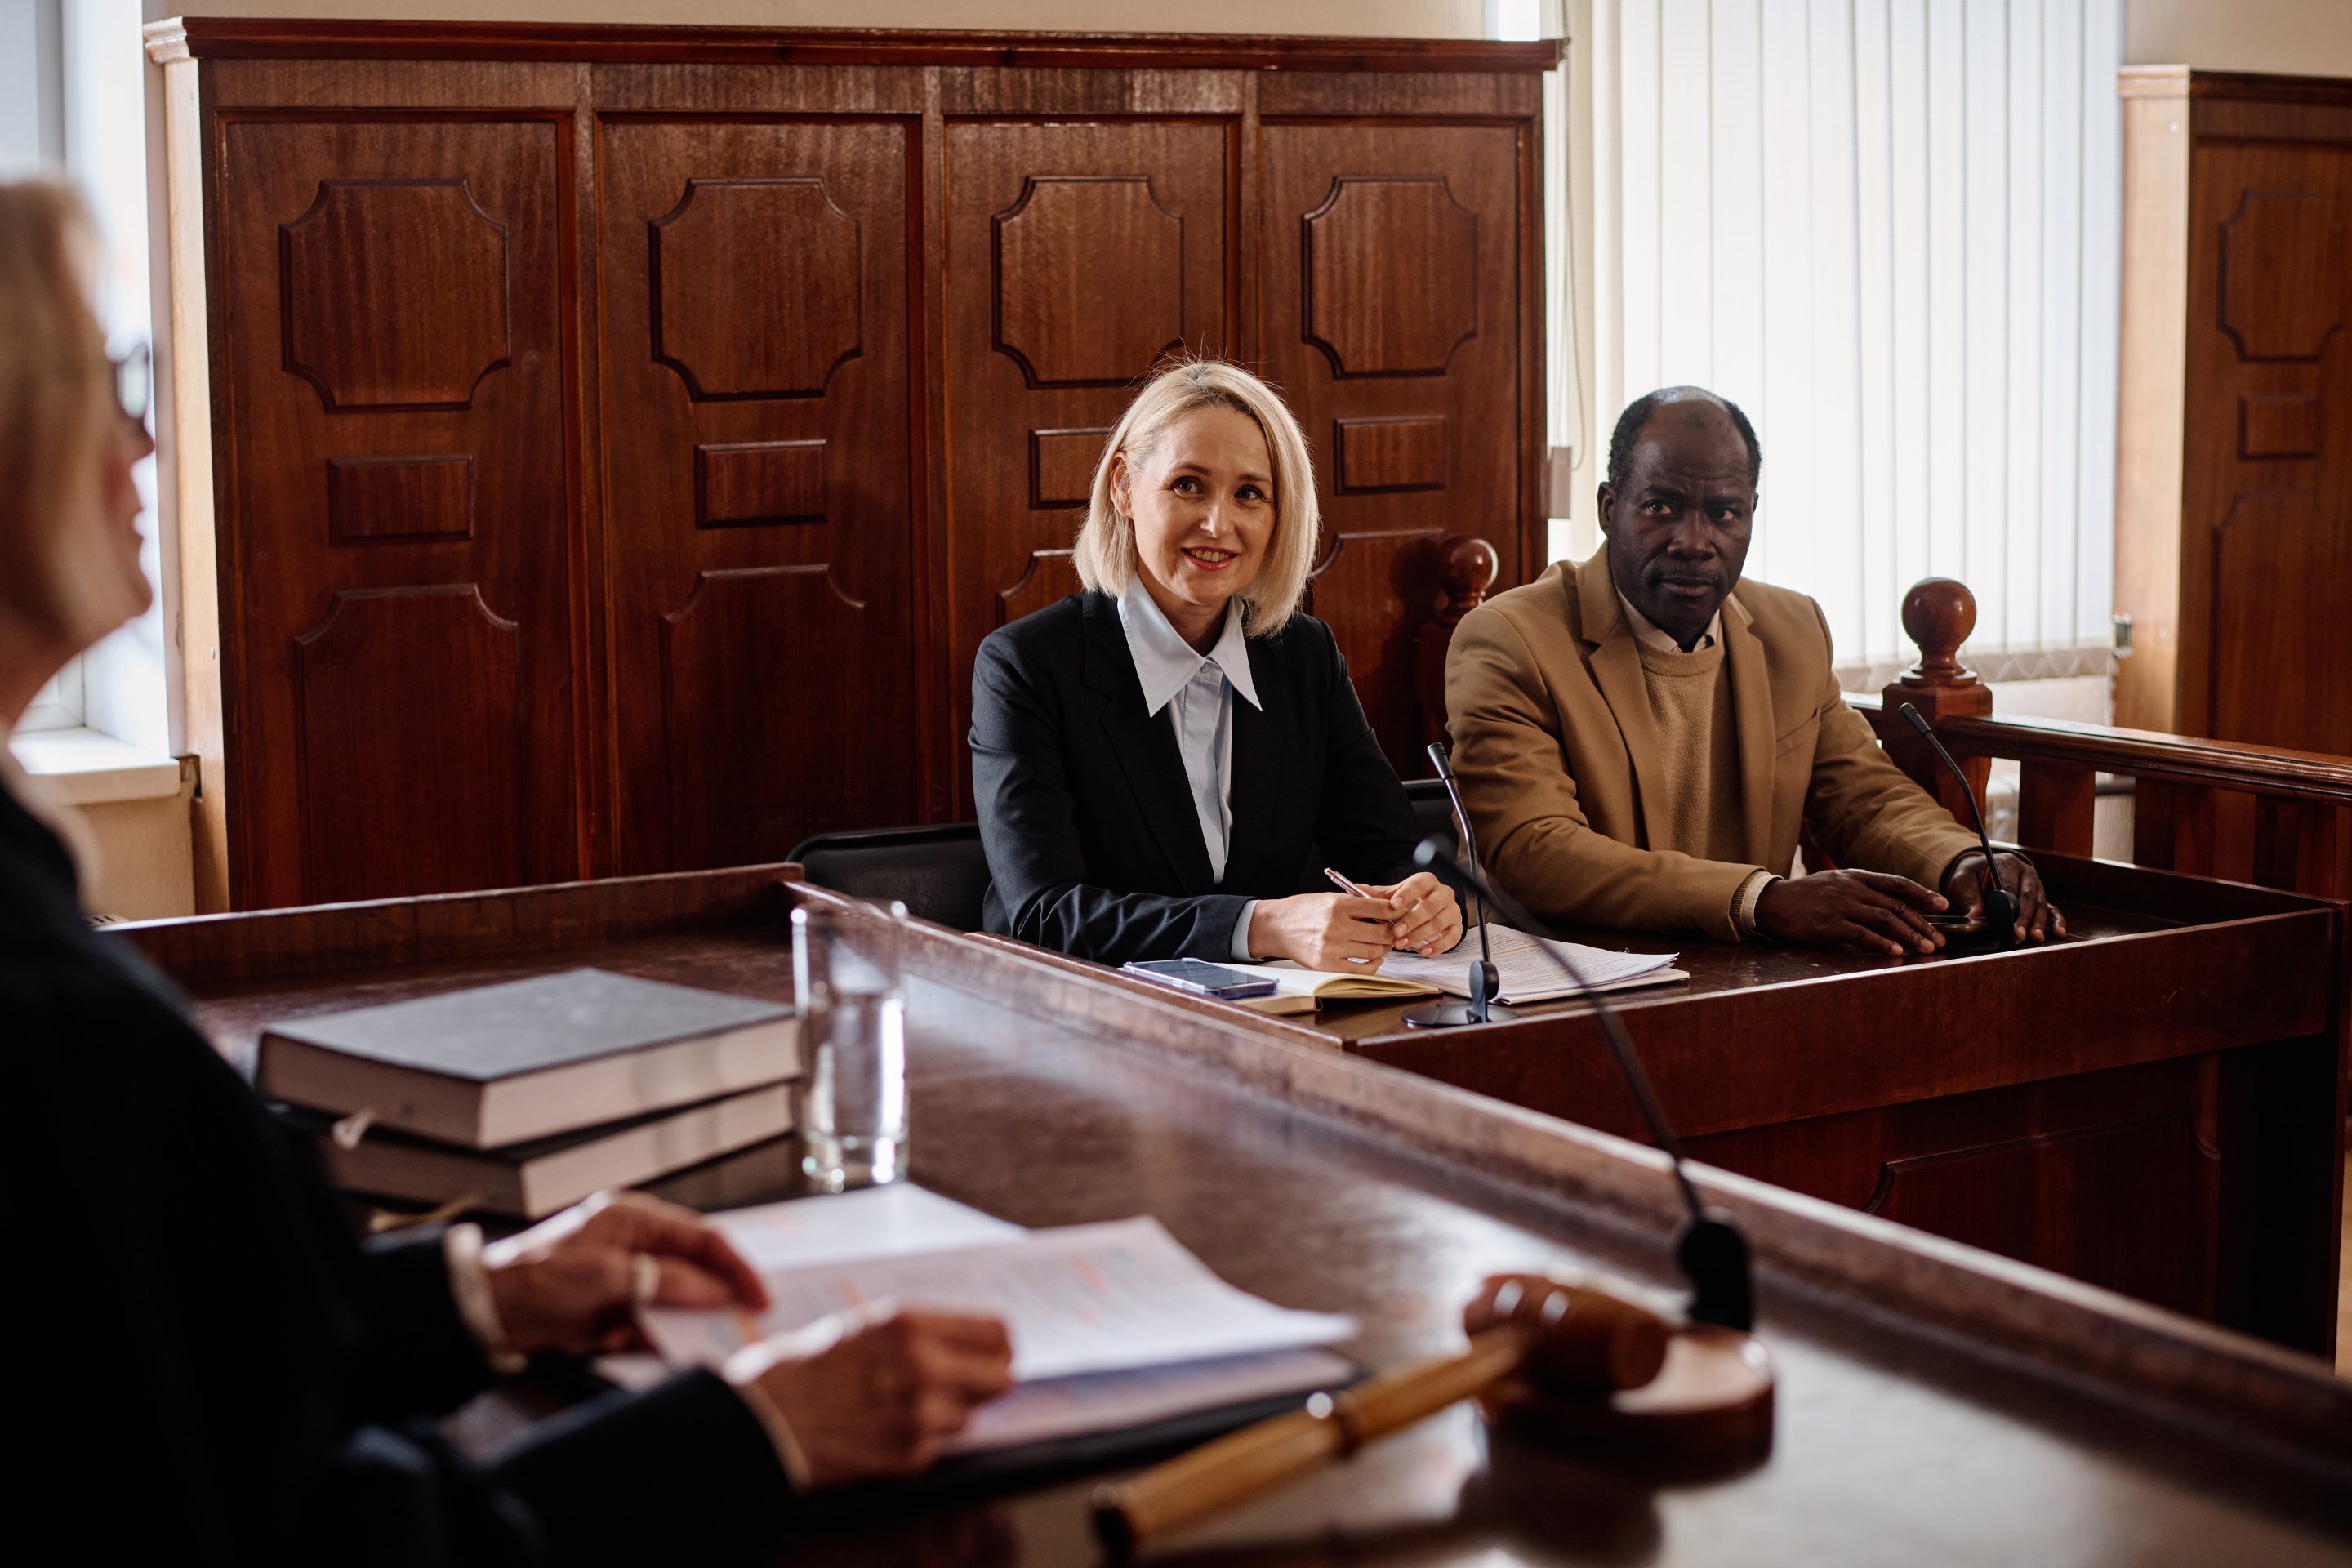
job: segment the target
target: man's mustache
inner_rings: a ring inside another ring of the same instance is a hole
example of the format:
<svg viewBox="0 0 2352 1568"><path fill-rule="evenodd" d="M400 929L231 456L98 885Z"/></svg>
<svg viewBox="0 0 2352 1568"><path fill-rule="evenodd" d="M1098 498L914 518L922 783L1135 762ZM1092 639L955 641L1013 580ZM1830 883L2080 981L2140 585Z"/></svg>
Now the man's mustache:
<svg viewBox="0 0 2352 1568"><path fill-rule="evenodd" d="M1708 571L1674 570L1654 568L1648 574L1649 581L1655 586L1668 584L1703 585L1723 591L1727 587L1721 574Z"/></svg>

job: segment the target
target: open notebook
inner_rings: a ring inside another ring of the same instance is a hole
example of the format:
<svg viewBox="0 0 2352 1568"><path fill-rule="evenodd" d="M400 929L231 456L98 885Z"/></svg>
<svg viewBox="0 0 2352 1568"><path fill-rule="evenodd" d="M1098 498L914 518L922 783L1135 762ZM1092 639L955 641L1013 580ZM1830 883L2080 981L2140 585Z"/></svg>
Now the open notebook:
<svg viewBox="0 0 2352 1568"><path fill-rule="evenodd" d="M1475 927L1454 951L1430 958L1401 953L1389 956L1374 974L1310 971L1288 961L1263 963L1229 963L1223 966L1276 981L1281 994L1316 997L1322 1000L1395 1000L1444 994L1466 997L1468 966L1479 952ZM1543 940L1507 926L1490 926L1488 937L1499 983L1497 1002L1523 1004L1559 999L1576 994L1538 950ZM1608 991L1687 981L1688 973L1673 967L1676 955L1620 952L1553 940L1548 943L1569 961L1594 989Z"/></svg>
<svg viewBox="0 0 2352 1568"><path fill-rule="evenodd" d="M1030 1232L906 1183L856 1193L794 1201L711 1216L768 1284L774 1303L766 1314L646 1310L641 1316L647 1335L668 1365L716 1363L750 1339L795 1329L832 1311L875 1300L995 1314L1006 1322L1014 1344L1014 1389L974 1412L971 1426L946 1447L950 1455L996 1455L1109 1433L1128 1441L1171 1434L1171 1425L1206 1416L1186 1436L1256 1416L1270 1404L1353 1381L1353 1364L1322 1348L1355 1332L1349 1318L1282 1309L1224 1283L1150 1217ZM645 1366L605 1365L617 1381L643 1382Z"/></svg>

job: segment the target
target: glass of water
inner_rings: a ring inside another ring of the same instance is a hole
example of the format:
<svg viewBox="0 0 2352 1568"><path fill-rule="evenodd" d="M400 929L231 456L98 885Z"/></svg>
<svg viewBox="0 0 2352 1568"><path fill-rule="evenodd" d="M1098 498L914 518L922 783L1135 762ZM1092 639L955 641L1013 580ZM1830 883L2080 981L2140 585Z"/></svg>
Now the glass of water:
<svg viewBox="0 0 2352 1568"><path fill-rule="evenodd" d="M894 901L886 910L799 906L793 912L794 977L805 1073L803 1094L803 1172L814 1190L831 1192L888 1184L905 1175L908 1133L903 997L899 970L899 941L906 908Z"/></svg>

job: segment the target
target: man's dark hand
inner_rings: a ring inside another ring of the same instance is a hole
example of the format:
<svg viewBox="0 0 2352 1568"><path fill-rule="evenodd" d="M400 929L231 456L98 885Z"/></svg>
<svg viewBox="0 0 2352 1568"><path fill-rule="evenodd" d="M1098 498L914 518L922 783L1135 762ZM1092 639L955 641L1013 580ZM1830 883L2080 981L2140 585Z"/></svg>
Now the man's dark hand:
<svg viewBox="0 0 2352 1568"><path fill-rule="evenodd" d="M1893 956L1907 952L1932 953L1944 943L1927 918L1945 911L1947 900L1932 890L1900 876L1855 870L1834 870L1772 881L1762 891L1755 911L1759 931L1784 942Z"/></svg>
<svg viewBox="0 0 2352 1568"><path fill-rule="evenodd" d="M2024 856L2000 851L1996 858L2000 886L2019 899L2020 917L2014 931L2020 941L2044 942L2051 934L2062 938L2068 934L2062 913L2049 903L2034 866ZM1985 856L1980 850L1968 852L1956 860L1946 875L1944 886L1956 914L1973 919L1983 915L1989 883Z"/></svg>

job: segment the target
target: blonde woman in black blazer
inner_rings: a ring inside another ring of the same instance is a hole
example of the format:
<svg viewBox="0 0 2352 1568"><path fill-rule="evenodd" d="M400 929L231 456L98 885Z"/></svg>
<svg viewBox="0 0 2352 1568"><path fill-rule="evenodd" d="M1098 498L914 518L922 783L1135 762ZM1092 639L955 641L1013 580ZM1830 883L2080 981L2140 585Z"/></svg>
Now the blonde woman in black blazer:
<svg viewBox="0 0 2352 1568"><path fill-rule="evenodd" d="M1297 609L1312 563L1318 516L1307 444L1288 409L1264 382L1234 365L1198 360L1163 372L1139 394L1107 442L1075 554L1086 591L992 634L979 650L971 736L976 799L992 880L984 913L989 930L1104 963L1164 958L1293 959L1312 968L1371 972L1391 951L1446 952L1461 939L1461 914L1450 890L1409 864L1418 830L1401 783L1371 734L1329 629ZM1339 892L1323 875L1330 866L1364 888L1365 897Z"/></svg>

